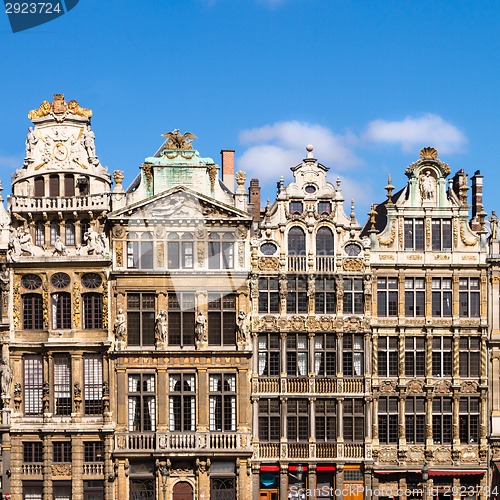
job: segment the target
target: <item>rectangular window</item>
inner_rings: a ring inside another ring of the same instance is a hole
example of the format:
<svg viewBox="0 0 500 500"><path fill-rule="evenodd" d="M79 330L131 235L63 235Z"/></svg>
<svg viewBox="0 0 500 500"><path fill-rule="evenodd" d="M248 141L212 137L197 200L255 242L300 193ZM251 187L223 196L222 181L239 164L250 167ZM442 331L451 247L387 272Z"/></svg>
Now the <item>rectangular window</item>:
<svg viewBox="0 0 500 500"><path fill-rule="evenodd" d="M22 295L23 317L23 328L26 330L43 330L43 306L42 295L34 293L35 294L26 294Z"/></svg>
<svg viewBox="0 0 500 500"><path fill-rule="evenodd" d="M25 415L42 415L43 409L42 403L43 389L43 376L42 355L24 355L24 405Z"/></svg>
<svg viewBox="0 0 500 500"><path fill-rule="evenodd" d="M155 431L156 427L156 407L155 384L155 376L152 374L128 374L128 430L132 432L142 432Z"/></svg>
<svg viewBox="0 0 500 500"><path fill-rule="evenodd" d="M92 480L84 481L83 480L84 500L104 500L104 481Z"/></svg>
<svg viewBox="0 0 500 500"><path fill-rule="evenodd" d="M97 462L102 462L104 459L104 447L102 441L92 441L90 442L84 442L84 462L88 463Z"/></svg>
<svg viewBox="0 0 500 500"><path fill-rule="evenodd" d="M452 444L452 398L434 398L432 401L432 421L433 437L434 443L445 444Z"/></svg>
<svg viewBox="0 0 500 500"><path fill-rule="evenodd" d="M236 297L234 294L214 293L208 293L208 339L209 345L215 345L234 346L236 341Z"/></svg>
<svg viewBox="0 0 500 500"><path fill-rule="evenodd" d="M377 312L378 316L398 316L398 278L394 277L395 278L378 278L377 283Z"/></svg>
<svg viewBox="0 0 500 500"><path fill-rule="evenodd" d="M209 235L208 250L208 257L209 269L234 269L234 235L231 233L222 233L224 234L211 233Z"/></svg>
<svg viewBox="0 0 500 500"><path fill-rule="evenodd" d="M53 329L71 329L71 294L65 292L52 293L52 325Z"/></svg>
<svg viewBox="0 0 500 500"><path fill-rule="evenodd" d="M128 345L135 346L151 346L155 344L155 337L154 333L155 323L155 294L149 293L129 293L127 296L127 327L128 333L127 337Z"/></svg>
<svg viewBox="0 0 500 500"><path fill-rule="evenodd" d="M42 442L23 442L23 463L39 463L43 462L43 449Z"/></svg>
<svg viewBox="0 0 500 500"><path fill-rule="evenodd" d="M53 443L53 463L71 463L72 459L72 449L71 442L67 441L68 442L57 442Z"/></svg>
<svg viewBox="0 0 500 500"><path fill-rule="evenodd" d="M287 360L286 373L290 376L295 376L306 377L308 374L308 339L306 335L302 335L291 333L289 333L286 338Z"/></svg>
<svg viewBox="0 0 500 500"><path fill-rule="evenodd" d="M337 351L336 347L337 339L335 334L331 333L317 333L314 338L314 371L317 376L336 376L336 359Z"/></svg>
<svg viewBox="0 0 500 500"><path fill-rule="evenodd" d="M317 277L315 281L315 314L336 314L336 304L335 281L332 277Z"/></svg>
<svg viewBox="0 0 500 500"><path fill-rule="evenodd" d="M319 201L318 204L318 214L330 214L332 210L332 207L331 202L327 201Z"/></svg>
<svg viewBox="0 0 500 500"><path fill-rule="evenodd" d="M406 440L408 444L425 443L425 399L418 397L410 397L406 399L405 408L406 434Z"/></svg>
<svg viewBox="0 0 500 500"><path fill-rule="evenodd" d="M308 311L307 279L307 278L303 276L289 276L287 285L287 314L306 314Z"/></svg>
<svg viewBox="0 0 500 500"><path fill-rule="evenodd" d="M103 309L103 295L99 293L85 293L83 296L83 329L103 329L103 317L102 313Z"/></svg>
<svg viewBox="0 0 500 500"><path fill-rule="evenodd" d="M258 374L264 376L280 376L280 338L278 333L259 333L258 340Z"/></svg>
<svg viewBox="0 0 500 500"><path fill-rule="evenodd" d="M432 278L432 313L433 317L451 317L452 313L452 278Z"/></svg>
<svg viewBox="0 0 500 500"><path fill-rule="evenodd" d="M459 311L460 317L479 317L480 313L480 282L478 278L459 278Z"/></svg>
<svg viewBox="0 0 500 500"><path fill-rule="evenodd" d="M342 339L343 347L342 357L343 363L343 372L344 376L362 376L364 368L363 356L364 354L364 344L363 335L348 333L344 334Z"/></svg>
<svg viewBox="0 0 500 500"><path fill-rule="evenodd" d="M336 405L337 403L335 399L317 399L315 402L315 422L316 440L324 442L337 440L337 426Z"/></svg>
<svg viewBox="0 0 500 500"><path fill-rule="evenodd" d="M54 354L53 363L54 361L54 395L55 415L71 415L72 410L71 387L71 357L67 354Z"/></svg>
<svg viewBox="0 0 500 500"><path fill-rule="evenodd" d="M193 240L193 233L186 233L181 236L177 233L170 233L168 236L167 250L168 254L168 269L193 269Z"/></svg>
<svg viewBox="0 0 500 500"><path fill-rule="evenodd" d="M232 374L221 374L219 375L209 375L209 382L210 427L210 431L236 431L236 375Z"/></svg>
<svg viewBox="0 0 500 500"><path fill-rule="evenodd" d="M405 278L405 316L410 317L421 317L425 315L425 278Z"/></svg>
<svg viewBox="0 0 500 500"><path fill-rule="evenodd" d="M103 396L103 363L101 354L84 354L83 358L84 378L84 411L86 416L98 415L102 414L103 408L102 398Z"/></svg>
<svg viewBox="0 0 500 500"><path fill-rule="evenodd" d="M289 204L289 208L290 214L301 214L303 211L303 203L300 201L291 201Z"/></svg>
<svg viewBox="0 0 500 500"><path fill-rule="evenodd" d="M344 401L343 415L344 439L345 442L359 442L364 440L364 403L363 399L351 398L346 398Z"/></svg>
<svg viewBox="0 0 500 500"><path fill-rule="evenodd" d="M343 314L363 314L364 303L363 284L363 279L359 278L344 278L343 283Z"/></svg>
<svg viewBox="0 0 500 500"><path fill-rule="evenodd" d="M479 398L470 397L472 398L461 398L459 401L459 426L460 442L464 444L473 443L477 443L479 440Z"/></svg>
<svg viewBox="0 0 500 500"><path fill-rule="evenodd" d="M259 290L259 313L279 314L279 281L277 277L261 277L258 282Z"/></svg>
<svg viewBox="0 0 500 500"><path fill-rule="evenodd" d="M398 341L397 337L389 337L383 336L378 338L378 376L392 377L398 375Z"/></svg>
<svg viewBox="0 0 500 500"><path fill-rule="evenodd" d="M380 444L397 444L399 434L398 427L399 418L398 415L398 397L380 397L378 404L378 418L379 440Z"/></svg>
<svg viewBox="0 0 500 500"><path fill-rule="evenodd" d="M43 221L37 221L35 224L35 245L40 247L44 245L45 245L45 225Z"/></svg>
<svg viewBox="0 0 500 500"><path fill-rule="evenodd" d="M196 398L195 375L187 373L170 375L169 380L170 395L169 400L170 431L185 432L194 432L196 429Z"/></svg>
<svg viewBox="0 0 500 500"><path fill-rule="evenodd" d="M424 250L424 219L405 219L404 224L404 244L405 250L410 250L419 251Z"/></svg>
<svg viewBox="0 0 500 500"><path fill-rule="evenodd" d="M425 339L422 337L414 337L410 336L405 338L405 375L408 377L421 377L425 376Z"/></svg>
<svg viewBox="0 0 500 500"><path fill-rule="evenodd" d="M169 345L174 346L194 345L195 341L194 335L195 329L195 295L192 293L178 292L178 293L168 293L168 341Z"/></svg>
<svg viewBox="0 0 500 500"><path fill-rule="evenodd" d="M309 422L309 403L308 399L288 399L287 404L287 438L289 442L294 441L307 441L309 437L309 431L310 427Z"/></svg>
<svg viewBox="0 0 500 500"><path fill-rule="evenodd" d="M281 431L280 430L280 402L278 398L272 399L260 398L258 403L259 419L258 423L259 429L259 440L265 442L273 441L275 442L280 440Z"/></svg>
<svg viewBox="0 0 500 500"><path fill-rule="evenodd" d="M459 369L461 377L479 377L480 367L480 347L481 343L480 338L474 337L461 337L459 341Z"/></svg>
<svg viewBox="0 0 500 500"><path fill-rule="evenodd" d="M451 219L432 219L432 251L448 251L452 249L452 232Z"/></svg>
<svg viewBox="0 0 500 500"><path fill-rule="evenodd" d="M434 337L432 340L432 374L437 377L452 376L452 337Z"/></svg>

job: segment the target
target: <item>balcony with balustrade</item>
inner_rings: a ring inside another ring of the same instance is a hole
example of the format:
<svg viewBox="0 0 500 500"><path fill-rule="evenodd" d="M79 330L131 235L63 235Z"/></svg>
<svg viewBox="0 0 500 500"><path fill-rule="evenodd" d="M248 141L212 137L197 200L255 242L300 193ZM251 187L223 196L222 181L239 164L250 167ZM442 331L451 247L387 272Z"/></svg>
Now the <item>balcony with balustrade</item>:
<svg viewBox="0 0 500 500"><path fill-rule="evenodd" d="M168 453L186 456L200 454L218 454L218 453L239 455L252 453L250 433L230 432L188 432L184 433L174 432L129 433L125 432L117 432L115 436L115 453L133 454L154 453L163 454Z"/></svg>
<svg viewBox="0 0 500 500"><path fill-rule="evenodd" d="M275 442L271 443L256 443L254 449L254 460L274 460L293 459L327 461L334 459L347 459L355 461L365 460L371 452L370 445L363 443L321 442Z"/></svg>
<svg viewBox="0 0 500 500"><path fill-rule="evenodd" d="M327 394L330 395L361 395L366 393L365 379L361 378L297 377L266 377L261 376L253 378L253 393L255 396L278 395L297 395L310 396Z"/></svg>
<svg viewBox="0 0 500 500"><path fill-rule="evenodd" d="M92 195L65 197L37 197L13 195L9 197L12 212L31 212L56 211L77 211L104 210L109 208L110 202L108 193L101 193Z"/></svg>

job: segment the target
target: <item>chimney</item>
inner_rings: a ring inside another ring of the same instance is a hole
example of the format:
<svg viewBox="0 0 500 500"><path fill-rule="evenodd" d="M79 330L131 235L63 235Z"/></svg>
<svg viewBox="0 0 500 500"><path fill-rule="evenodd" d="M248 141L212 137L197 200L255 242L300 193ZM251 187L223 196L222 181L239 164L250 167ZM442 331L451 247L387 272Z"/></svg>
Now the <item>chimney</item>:
<svg viewBox="0 0 500 500"><path fill-rule="evenodd" d="M483 200L482 196L483 192L482 193L483 183L483 176L481 175L479 170L477 170L474 175L471 179L472 183L472 219L475 219L478 212L483 212Z"/></svg>
<svg viewBox="0 0 500 500"><path fill-rule="evenodd" d="M260 208L261 190L258 179L251 179L250 183L249 192L249 204L251 205L253 213L253 220L256 224L260 222Z"/></svg>
<svg viewBox="0 0 500 500"><path fill-rule="evenodd" d="M462 168L454 176L452 180L452 187L454 192L460 201L463 205L467 205L467 193L468 189L467 182L467 175Z"/></svg>
<svg viewBox="0 0 500 500"><path fill-rule="evenodd" d="M232 192L234 192L235 171L234 170L234 150L221 150L222 162L222 178L223 182L228 189Z"/></svg>

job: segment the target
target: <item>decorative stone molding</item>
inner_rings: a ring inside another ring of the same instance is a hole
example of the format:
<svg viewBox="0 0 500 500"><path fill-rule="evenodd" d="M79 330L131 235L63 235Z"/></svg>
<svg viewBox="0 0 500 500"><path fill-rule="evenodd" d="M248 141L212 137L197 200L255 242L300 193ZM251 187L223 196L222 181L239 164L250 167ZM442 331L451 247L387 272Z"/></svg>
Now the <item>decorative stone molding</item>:
<svg viewBox="0 0 500 500"><path fill-rule="evenodd" d="M466 381L461 384L460 388L460 392L465 393L473 393L477 392L477 388L478 386L477 382L471 381Z"/></svg>
<svg viewBox="0 0 500 500"><path fill-rule="evenodd" d="M388 246L392 245L395 239L396 235L396 220L392 220L391 225L390 233L388 238L385 240L380 237L378 237L379 244L383 246Z"/></svg>
<svg viewBox="0 0 500 500"><path fill-rule="evenodd" d="M397 388L397 381L390 380L386 380L381 382L380 383L380 392L395 392Z"/></svg>
<svg viewBox="0 0 500 500"><path fill-rule="evenodd" d="M424 393L423 389L424 385L422 381L416 380L412 380L407 383L407 393Z"/></svg>
<svg viewBox="0 0 500 500"><path fill-rule="evenodd" d="M345 258L343 262L343 269L346 271L362 271L364 267L364 264L362 259L358 258Z"/></svg>
<svg viewBox="0 0 500 500"><path fill-rule="evenodd" d="M259 270L264 271L279 271L279 259L276 257L261 257L258 262L258 266Z"/></svg>
<svg viewBox="0 0 500 500"><path fill-rule="evenodd" d="M438 394L442 394L449 393L451 390L451 383L447 380L441 380L443 381L438 381L434 386L434 393Z"/></svg>

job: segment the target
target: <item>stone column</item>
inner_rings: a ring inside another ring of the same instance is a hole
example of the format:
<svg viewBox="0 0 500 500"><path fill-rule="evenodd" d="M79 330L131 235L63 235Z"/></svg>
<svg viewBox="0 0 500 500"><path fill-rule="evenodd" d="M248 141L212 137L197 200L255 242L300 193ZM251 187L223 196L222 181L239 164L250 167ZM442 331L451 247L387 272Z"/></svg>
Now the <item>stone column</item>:
<svg viewBox="0 0 500 500"><path fill-rule="evenodd" d="M288 466L282 464L280 468L280 491L279 498L282 499L287 499L288 497Z"/></svg>
<svg viewBox="0 0 500 500"><path fill-rule="evenodd" d="M196 428L198 432L206 433L209 428L209 404L208 397L209 391L208 376L206 368L199 368L198 371L198 419Z"/></svg>
<svg viewBox="0 0 500 500"><path fill-rule="evenodd" d="M116 413L117 431L120 427L123 429L128 429L127 420L127 402L128 384L126 370L122 368L116 369L116 390L114 391L116 395Z"/></svg>
<svg viewBox="0 0 500 500"><path fill-rule="evenodd" d="M457 380L458 380L459 376L459 351L460 353L459 344L459 340L460 336L458 331L455 331L453 337L452 353L453 367L453 378Z"/></svg>
<svg viewBox="0 0 500 500"><path fill-rule="evenodd" d="M378 392L376 396L376 394L374 394L373 403L372 401L373 409L372 408L373 415L372 436L372 438L375 444L378 444L379 435L378 426L378 411L379 403Z"/></svg>
<svg viewBox="0 0 500 500"><path fill-rule="evenodd" d="M104 438L104 470L105 492L105 498L113 499L114 486L116 479L115 474L118 470L115 471L114 463L112 461L113 439L113 434L107 434ZM112 477L114 481L108 481Z"/></svg>
<svg viewBox="0 0 500 500"><path fill-rule="evenodd" d="M83 500L83 484L82 477L83 473L84 451L84 447L81 435L75 435L72 440L72 481L71 485L72 489L72 500Z"/></svg>
<svg viewBox="0 0 500 500"><path fill-rule="evenodd" d="M245 459L240 459L239 465L237 468L237 500L248 500L252 499L252 477L250 471L250 463Z"/></svg>
<svg viewBox="0 0 500 500"><path fill-rule="evenodd" d="M427 446L428 446L433 444L433 440L432 417L432 397L428 394L425 399L426 399L426 442Z"/></svg>
<svg viewBox="0 0 500 500"><path fill-rule="evenodd" d="M344 464L337 464L336 473L335 497L336 500L343 500L343 478Z"/></svg>
<svg viewBox="0 0 500 500"><path fill-rule="evenodd" d="M157 391L157 398L158 396L157 405L158 409L157 412L158 416L157 427L157 432L162 433L168 431L168 426L169 424L167 416L169 415L168 404L168 395L167 397L168 390L161 390ZM167 372L166 368L158 368L157 373L157 388L169 388Z"/></svg>
<svg viewBox="0 0 500 500"><path fill-rule="evenodd" d="M372 373L374 377L378 377L378 333L373 333L372 338Z"/></svg>
<svg viewBox="0 0 500 500"><path fill-rule="evenodd" d="M460 446L459 423L459 403L460 399L458 395L454 395L453 399L452 418L452 437L454 446Z"/></svg>
<svg viewBox="0 0 500 500"><path fill-rule="evenodd" d="M252 500L259 500L260 480L260 469L259 465L253 464L252 465L252 473L251 477L252 481L252 497L251 495ZM241 499L239 500L248 500L245 498Z"/></svg>
<svg viewBox="0 0 500 500"><path fill-rule="evenodd" d="M286 345L287 333L285 332L280 332L280 353L281 357L280 362L281 365L280 370L281 376L282 378L287 376L286 369Z"/></svg>
<svg viewBox="0 0 500 500"><path fill-rule="evenodd" d="M372 471L371 467L367 466L365 467L364 476L364 499L367 500L371 500L372 498Z"/></svg>
<svg viewBox="0 0 500 500"><path fill-rule="evenodd" d="M47 500L52 499L53 495L52 483L51 479L52 475L52 436L47 434L43 436L43 492L44 500L47 499Z"/></svg>
<svg viewBox="0 0 500 500"><path fill-rule="evenodd" d="M315 335L313 332L309 332L308 334L309 352L309 361L308 359L309 372L310 376L315 376Z"/></svg>
<svg viewBox="0 0 500 500"><path fill-rule="evenodd" d="M406 394L401 392L399 403L399 429L398 427L399 435L399 445L402 446L406 445L406 425L405 421L406 399Z"/></svg>
<svg viewBox="0 0 500 500"><path fill-rule="evenodd" d="M426 335L426 346L425 344L426 352L426 377L432 377L432 340L433 338L432 331L428 331Z"/></svg>
<svg viewBox="0 0 500 500"><path fill-rule="evenodd" d="M342 357L343 351L343 332L338 332L337 337L337 376L343 376L343 355Z"/></svg>
<svg viewBox="0 0 500 500"><path fill-rule="evenodd" d="M73 418L74 422L80 422L84 411L83 404L83 391L84 385L82 377L83 372L82 365L82 352L71 352L71 370L73 385L72 389L73 395L73 407L74 411Z"/></svg>
<svg viewBox="0 0 500 500"><path fill-rule="evenodd" d="M305 486L311 490L312 491L316 490L317 482L317 475L316 464L309 464L308 475L308 482Z"/></svg>

